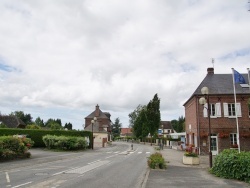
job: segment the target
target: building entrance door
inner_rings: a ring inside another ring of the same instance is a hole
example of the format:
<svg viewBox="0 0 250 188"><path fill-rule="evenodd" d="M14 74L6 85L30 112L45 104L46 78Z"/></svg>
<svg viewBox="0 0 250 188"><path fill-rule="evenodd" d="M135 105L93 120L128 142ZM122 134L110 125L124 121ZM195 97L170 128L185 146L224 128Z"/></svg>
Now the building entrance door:
<svg viewBox="0 0 250 188"><path fill-rule="evenodd" d="M212 133L211 138L211 149L212 155L218 155L218 139L217 135L213 135Z"/></svg>

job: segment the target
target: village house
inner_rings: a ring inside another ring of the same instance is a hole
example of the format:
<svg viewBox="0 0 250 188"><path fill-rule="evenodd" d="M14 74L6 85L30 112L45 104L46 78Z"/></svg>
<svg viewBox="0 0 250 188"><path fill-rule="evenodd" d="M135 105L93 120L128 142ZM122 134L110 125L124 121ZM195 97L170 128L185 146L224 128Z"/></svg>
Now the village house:
<svg viewBox="0 0 250 188"><path fill-rule="evenodd" d="M185 121L186 141L188 145L192 144L196 149L199 154L207 154L209 150L209 124L208 107L207 103L204 105L199 104L199 99L204 96L201 92L202 87L206 87L209 89L209 93L208 97L210 106L210 119L211 141L211 150L213 155L216 155L224 149L232 148L231 149L237 148L240 145L240 151L250 151L250 104L249 106L250 91L248 87L244 88L241 84L237 83L235 84L236 96L236 104L235 106L234 93L234 89L232 73L230 74L214 74L214 68L208 68L206 76L188 100L184 103L185 111ZM237 128L236 113L238 117L239 138L240 144L238 142L237 135ZM246 82L248 79L247 74L242 74Z"/></svg>
<svg viewBox="0 0 250 188"><path fill-rule="evenodd" d="M0 113L0 124L2 124L6 126L8 128L25 128L26 126L26 125L22 120L15 116L11 115L1 115Z"/></svg>
<svg viewBox="0 0 250 188"><path fill-rule="evenodd" d="M132 129L130 128L121 128L120 135L120 137L124 138L127 137L132 137L133 136Z"/></svg>
<svg viewBox="0 0 250 188"><path fill-rule="evenodd" d="M167 135L171 134L169 133L174 133L174 130L172 126L170 121L161 121L160 124L158 131L159 136L167 137Z"/></svg>
<svg viewBox="0 0 250 188"><path fill-rule="evenodd" d="M110 113L101 111L98 104L97 103L95 110L86 117L85 118L85 125L84 130L93 132L94 136L94 147L105 147L107 142L111 140L111 123L112 123L110 119L111 116ZM93 124L92 124L91 120L95 120Z"/></svg>

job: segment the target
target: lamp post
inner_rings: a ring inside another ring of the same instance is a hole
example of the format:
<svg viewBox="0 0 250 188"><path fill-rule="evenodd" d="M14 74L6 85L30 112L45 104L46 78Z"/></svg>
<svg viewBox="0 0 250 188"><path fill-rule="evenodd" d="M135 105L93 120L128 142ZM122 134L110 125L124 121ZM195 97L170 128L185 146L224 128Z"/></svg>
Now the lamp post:
<svg viewBox="0 0 250 188"><path fill-rule="evenodd" d="M95 123L97 120L97 118L95 116L93 120L91 120L92 128L92 151L94 148L94 140L93 127Z"/></svg>
<svg viewBox="0 0 250 188"><path fill-rule="evenodd" d="M201 90L201 92L204 96L199 99L199 103L202 105L205 105L207 103L208 108L204 107L207 109L208 115L208 128L209 134L208 132L209 140L209 166L211 169L212 165L212 151L211 147L212 149L211 140L211 126L210 122L211 108L209 101L209 89L207 87L203 87Z"/></svg>

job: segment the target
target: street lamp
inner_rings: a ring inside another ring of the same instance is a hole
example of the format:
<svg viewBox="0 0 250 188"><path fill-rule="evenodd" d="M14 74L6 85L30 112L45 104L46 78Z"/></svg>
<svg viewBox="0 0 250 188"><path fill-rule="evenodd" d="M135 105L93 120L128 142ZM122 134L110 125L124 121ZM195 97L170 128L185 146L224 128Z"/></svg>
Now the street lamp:
<svg viewBox="0 0 250 188"><path fill-rule="evenodd" d="M93 127L95 123L97 120L97 118L95 116L93 120L91 120L92 128L92 151L94 148L94 140Z"/></svg>
<svg viewBox="0 0 250 188"><path fill-rule="evenodd" d="M211 169L212 165L212 151L211 147L212 149L211 140L211 126L210 122L211 108L209 101L209 89L207 87L203 87L201 90L201 92L204 96L199 99L199 103L202 105L205 105L207 103L208 108L204 107L207 109L208 115L208 127L209 135L208 133L209 139L209 165Z"/></svg>

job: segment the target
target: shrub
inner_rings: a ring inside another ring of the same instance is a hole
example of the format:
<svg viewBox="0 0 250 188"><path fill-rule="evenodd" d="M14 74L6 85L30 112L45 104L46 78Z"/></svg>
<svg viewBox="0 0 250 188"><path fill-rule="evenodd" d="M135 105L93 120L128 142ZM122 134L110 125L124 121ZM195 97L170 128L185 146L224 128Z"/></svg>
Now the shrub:
<svg viewBox="0 0 250 188"><path fill-rule="evenodd" d="M87 142L84 137L78 137L60 136L50 135L46 135L42 137L45 144L48 149L54 149L69 150L73 150L86 149L87 147Z"/></svg>
<svg viewBox="0 0 250 188"><path fill-rule="evenodd" d="M0 137L0 160L4 160L13 159L19 157L30 157L30 152L29 154L28 150L34 143L31 139L23 137L24 138L22 138L15 136L4 136Z"/></svg>
<svg viewBox="0 0 250 188"><path fill-rule="evenodd" d="M161 153L157 152L155 153L150 155L150 156L148 160L148 166L153 169L159 168L160 169L164 169L166 168L166 164L164 158L163 158Z"/></svg>
<svg viewBox="0 0 250 188"><path fill-rule="evenodd" d="M238 151L236 150L224 149L215 159L214 164L210 171L211 173L216 175L217 176L229 179L236 179L250 183L250 152L244 152L238 153Z"/></svg>

